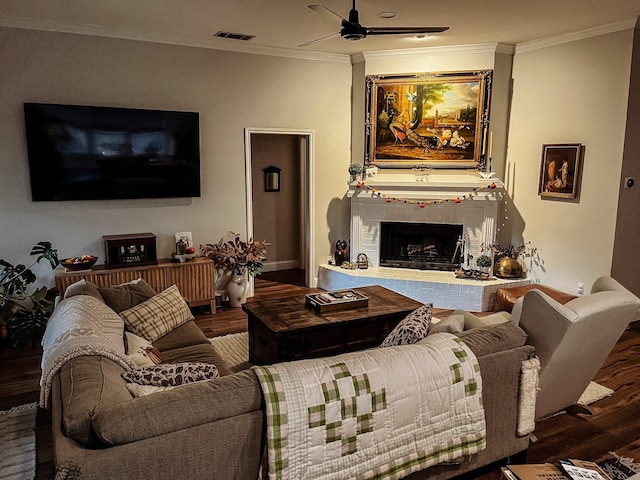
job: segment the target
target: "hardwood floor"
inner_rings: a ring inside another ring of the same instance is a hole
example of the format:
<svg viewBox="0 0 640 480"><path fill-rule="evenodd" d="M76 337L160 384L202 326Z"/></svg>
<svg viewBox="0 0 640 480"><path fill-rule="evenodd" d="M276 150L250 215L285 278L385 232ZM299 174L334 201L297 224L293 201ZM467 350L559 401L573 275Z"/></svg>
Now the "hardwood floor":
<svg viewBox="0 0 640 480"><path fill-rule="evenodd" d="M615 390L614 394L592 405L593 416L563 414L538 422L534 434L539 440L532 444L527 455L527 463L553 462L558 458L577 458L587 460L598 460L608 457L613 450L619 455L630 457L640 463L640 356L640 322L636 322L623 335L596 376L595 381ZM4 344L0 349L0 410L38 400L41 350L36 349L19 350ZM214 316L202 309L195 310L196 322L208 337L239 332L247 330L246 316L240 308L220 308ZM292 271L283 276L269 273L255 279L255 297L274 297L296 295L314 291L304 287L300 271ZM50 478L51 465L50 414L40 410L37 423L38 449L38 479ZM494 466L487 471L467 478L479 478L485 480L498 480L500 476L498 466ZM446 310L436 309L436 315L445 316Z"/></svg>

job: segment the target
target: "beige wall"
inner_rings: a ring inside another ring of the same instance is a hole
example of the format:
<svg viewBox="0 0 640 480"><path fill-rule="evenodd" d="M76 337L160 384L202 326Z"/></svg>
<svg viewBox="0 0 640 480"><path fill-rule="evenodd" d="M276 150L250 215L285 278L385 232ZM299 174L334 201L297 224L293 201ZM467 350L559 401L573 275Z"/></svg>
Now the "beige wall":
<svg viewBox="0 0 640 480"><path fill-rule="evenodd" d="M315 271L332 251L331 236L348 236L348 203L343 199L348 173L350 138L350 101L351 67L348 62L314 61L67 34L0 28L0 119L0 196L0 257L13 261L26 261L29 248L39 240L50 240L64 257L91 252L103 258L102 235L153 231L158 237L159 256L168 256L174 247L173 232L192 231L195 243L215 242L229 230L243 233L246 229L244 127L300 128L314 130L315 178L314 182L315 226ZM202 197L190 199L54 202L31 202L22 107L25 101L199 111L201 125Z"/></svg>
<svg viewBox="0 0 640 480"><path fill-rule="evenodd" d="M509 192L513 200L505 228L510 230L515 241L530 241L539 249L541 260L531 273L534 280L576 294L578 282L583 282L588 292L595 277L610 274L624 138L632 43L632 30L628 30L516 54L513 69L513 97L510 122L507 164ZM542 143L575 143L586 145L579 202L543 200L537 195Z"/></svg>
<svg viewBox="0 0 640 480"><path fill-rule="evenodd" d="M512 106L508 111L510 57L484 50L457 54L443 50L439 54L416 56L372 56L353 68L347 63L293 59L67 34L0 28L0 111L3 121L0 125L0 258L26 262L28 249L39 240L51 240L63 256L92 253L103 256L102 235L151 231L156 234L161 257L172 252L174 231L192 230L195 243L216 241L229 230L246 231L244 127L314 130L313 175L315 270L332 252L335 239L348 237L348 202L345 198L348 162L362 160L363 105L364 74L499 68L499 85L494 85L494 113L510 119L492 117L493 125L503 124L494 134L494 169L503 169L508 191L500 233L518 241L531 241L539 249L542 262L531 271L533 279L574 293L578 281L588 288L595 277L610 273L625 126L633 30L629 30L514 54ZM201 117L202 197L192 199L33 203L30 198L22 103L28 101L200 111ZM542 143L580 142L586 145L580 203L540 200L537 189ZM355 101L350 100L352 80Z"/></svg>

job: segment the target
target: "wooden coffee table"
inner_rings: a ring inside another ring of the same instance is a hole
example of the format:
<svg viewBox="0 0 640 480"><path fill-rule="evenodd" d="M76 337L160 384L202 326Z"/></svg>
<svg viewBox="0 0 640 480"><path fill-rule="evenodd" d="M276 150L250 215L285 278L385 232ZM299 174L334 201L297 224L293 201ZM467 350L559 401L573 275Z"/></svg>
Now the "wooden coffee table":
<svg viewBox="0 0 640 480"><path fill-rule="evenodd" d="M325 313L321 314L306 306L304 295L276 299L250 300L242 306L248 316L249 348L250 362L254 364L269 364L286 361L326 356L378 346L397 324L409 313L422 305L421 303L380 286L371 286L352 289L368 297L369 301L368 306Z"/></svg>

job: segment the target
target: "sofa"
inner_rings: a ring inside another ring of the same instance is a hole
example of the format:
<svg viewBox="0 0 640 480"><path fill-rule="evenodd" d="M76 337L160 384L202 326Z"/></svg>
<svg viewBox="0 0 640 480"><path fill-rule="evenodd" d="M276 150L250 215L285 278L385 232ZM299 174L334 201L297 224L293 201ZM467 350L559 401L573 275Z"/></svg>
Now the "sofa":
<svg viewBox="0 0 640 480"><path fill-rule="evenodd" d="M157 338L153 344L164 364L183 362L200 362L217 366L217 377L142 396L134 396L123 377L128 367L104 353L97 354L74 347L61 364L52 369L43 356L43 380L47 383L41 403L51 409L54 458L56 479L120 479L143 478L166 479L198 479L203 478L256 480L265 448L265 402L256 374L250 369L233 373L191 318ZM534 348L525 344L526 334L511 322L466 330L457 335L477 356L482 378L482 401L485 413L487 448L469 458L454 464L439 465L411 474L408 478L447 479L526 451L529 445L529 435L518 434L519 388L523 362L534 357ZM131 305L144 306L154 292L127 292L127 305L115 306L107 290L100 293L95 286L85 284L77 288L70 288L52 316L43 342L45 353L72 341L72 335L48 334L57 311L85 315L81 307L85 302L98 310L98 302L105 301L104 316ZM92 325L100 325L101 319L91 319Z"/></svg>

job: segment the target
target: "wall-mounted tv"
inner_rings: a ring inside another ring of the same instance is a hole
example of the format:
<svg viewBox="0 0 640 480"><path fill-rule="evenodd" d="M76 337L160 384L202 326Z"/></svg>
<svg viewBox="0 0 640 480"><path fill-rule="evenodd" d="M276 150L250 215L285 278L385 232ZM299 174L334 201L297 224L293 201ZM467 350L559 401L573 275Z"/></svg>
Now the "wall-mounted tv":
<svg viewBox="0 0 640 480"><path fill-rule="evenodd" d="M89 200L200 197L200 169L199 114L194 112L183 112L88 106L25 103L24 108L32 199L36 201Z"/></svg>

